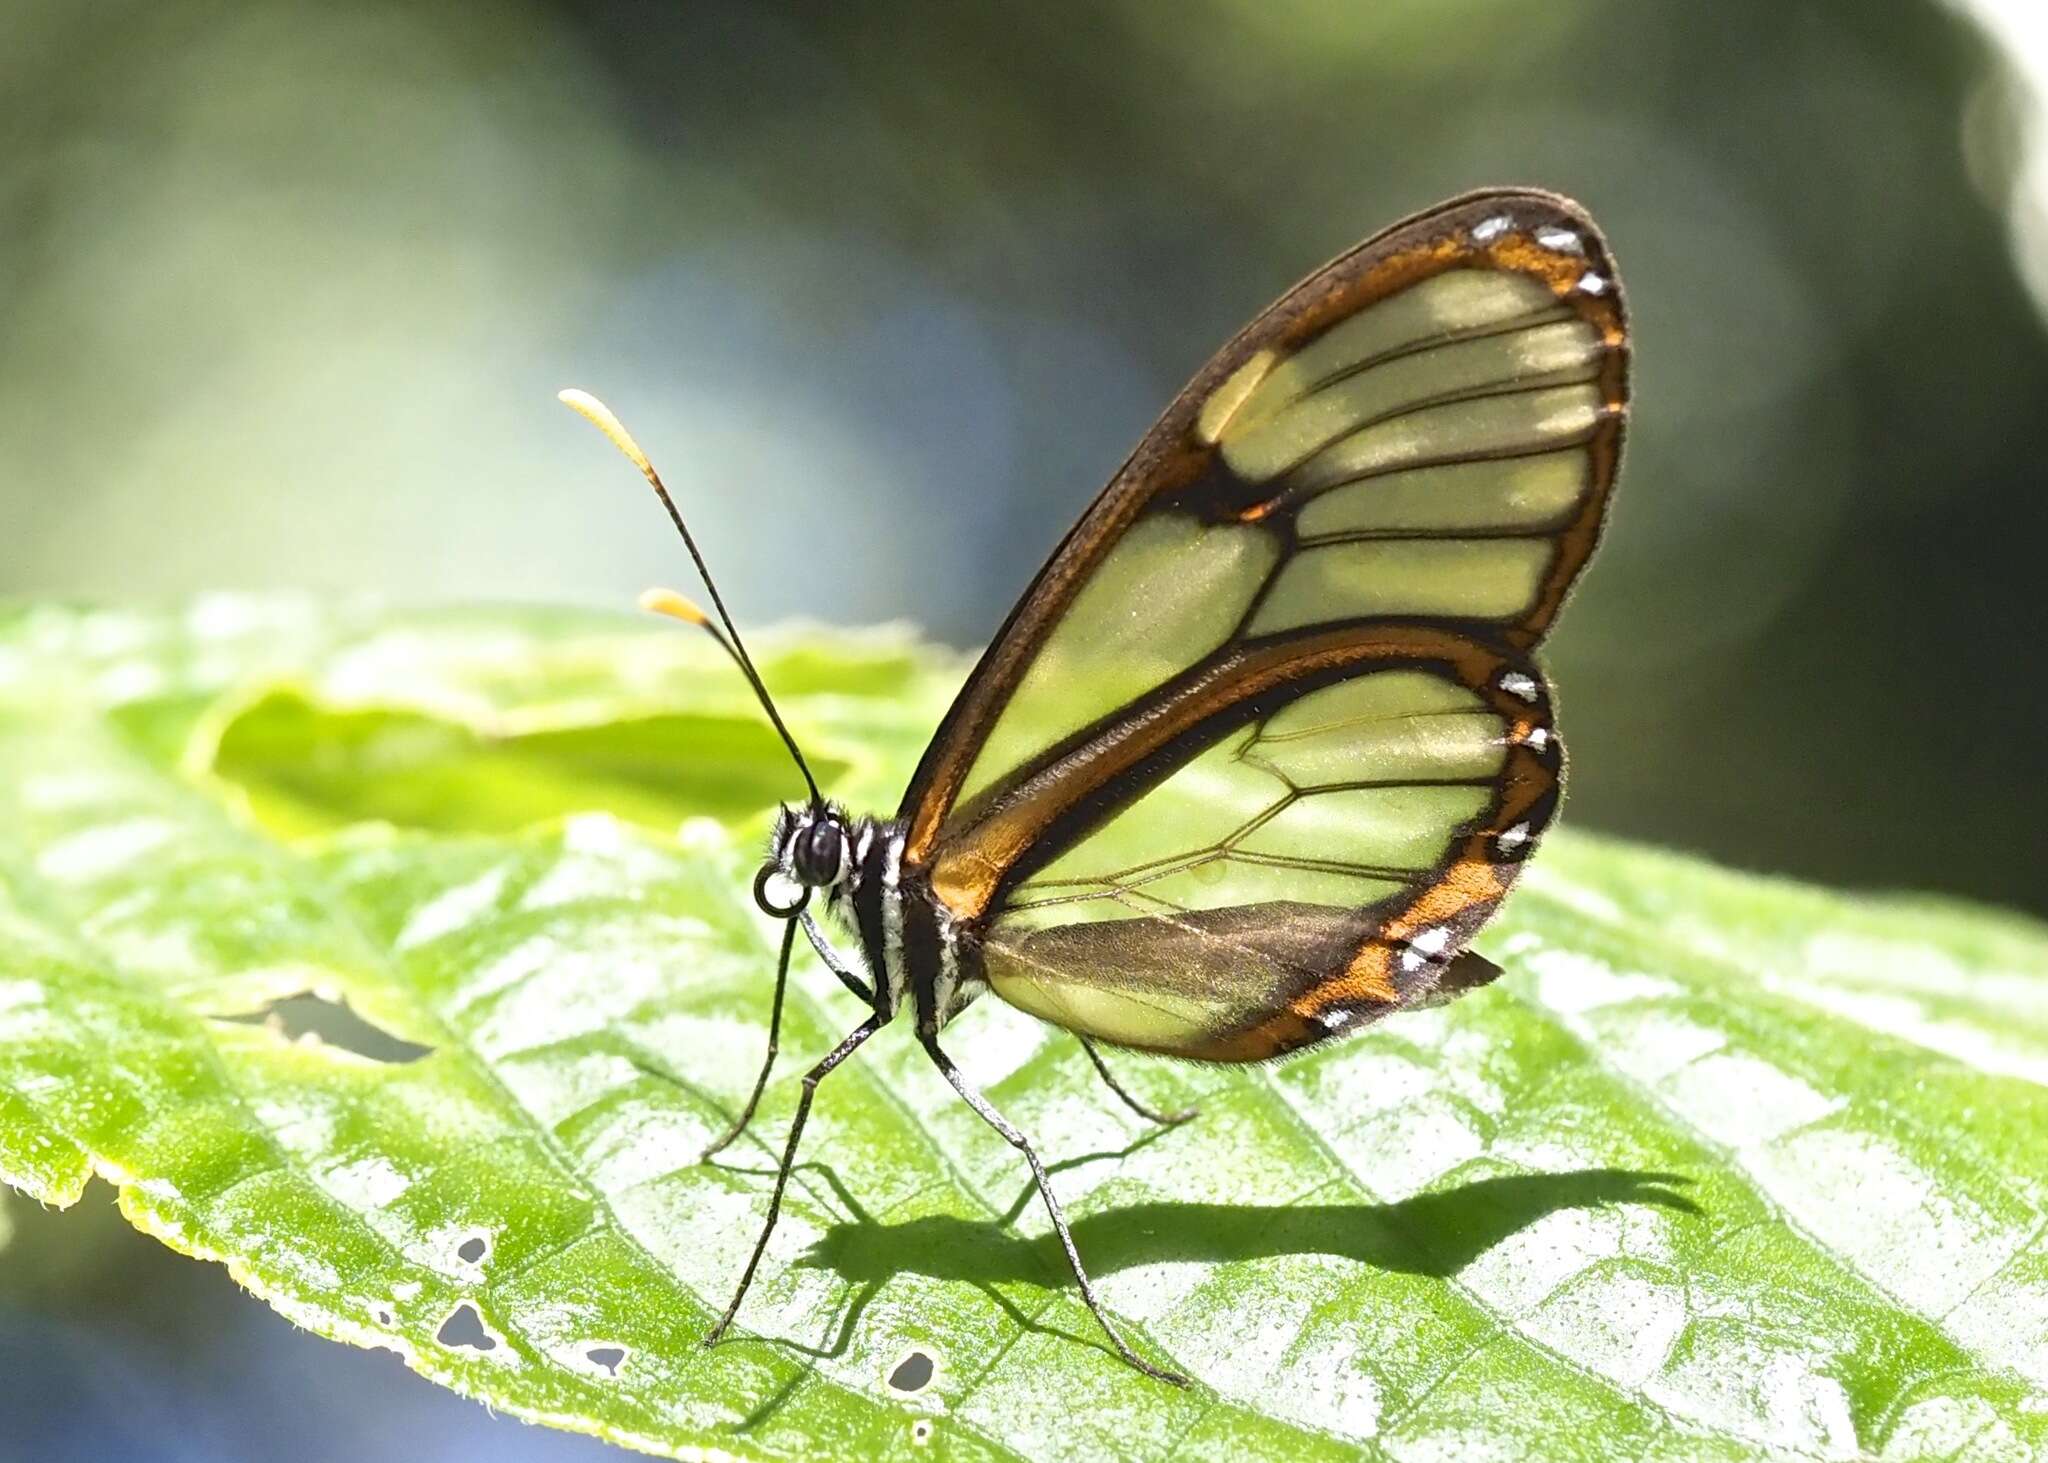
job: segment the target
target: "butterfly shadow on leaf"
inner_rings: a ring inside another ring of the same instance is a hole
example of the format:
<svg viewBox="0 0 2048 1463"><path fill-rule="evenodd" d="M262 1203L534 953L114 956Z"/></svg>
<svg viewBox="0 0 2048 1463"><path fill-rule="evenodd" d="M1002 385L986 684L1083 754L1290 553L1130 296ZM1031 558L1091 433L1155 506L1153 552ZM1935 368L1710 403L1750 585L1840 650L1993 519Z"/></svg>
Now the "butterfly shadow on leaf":
<svg viewBox="0 0 2048 1463"><path fill-rule="evenodd" d="M1390 1203L1304 1203L1274 1206L1155 1200L1117 1206L1079 1217L1072 1225L1075 1240L1096 1275L1164 1261L1223 1263L1279 1256L1322 1255L1358 1261L1376 1268L1442 1278L1457 1273L1482 1253L1554 1211L1643 1203L1694 1216L1703 1211L1680 1190L1692 1181L1679 1174L1610 1168L1493 1176ZM1067 1267L1051 1234L1026 1239L1011 1228L1035 1194L1027 1187L1006 1215L985 1221L935 1214L893 1224L860 1217L833 1226L810 1250L802 1263L832 1269L852 1285L868 1286L905 1273L987 1287L1016 1282L1062 1284Z"/></svg>
<svg viewBox="0 0 2048 1463"><path fill-rule="evenodd" d="M1083 1216L1072 1224L1075 1239L1096 1274L1165 1261L1227 1262L1290 1255L1324 1255L1351 1259L1385 1270L1447 1278L1509 1236L1557 1210L1634 1203L1696 1216L1701 1207L1680 1191L1691 1179L1667 1172L1595 1168L1490 1177L1395 1202L1242 1206L1165 1200L1123 1205ZM1017 1282L1056 1287L1066 1283L1067 1266L1051 1233L1026 1239L1013 1226L1037 1196L1027 1184L1004 1215L980 1220L933 1214L891 1224L870 1216L828 1164L798 1164L821 1180L850 1218L830 1227L798 1263L833 1271L855 1289L829 1340L814 1346L784 1339L778 1345L811 1357L843 1356L865 1311L888 1281L904 1273L969 1285L980 1291L1022 1329L1095 1348L1100 1342L1026 1313L1002 1288ZM1051 1173L1128 1155L1165 1135L1156 1129L1121 1151L1076 1156L1050 1166ZM774 1415L802 1373L736 1426L744 1433Z"/></svg>

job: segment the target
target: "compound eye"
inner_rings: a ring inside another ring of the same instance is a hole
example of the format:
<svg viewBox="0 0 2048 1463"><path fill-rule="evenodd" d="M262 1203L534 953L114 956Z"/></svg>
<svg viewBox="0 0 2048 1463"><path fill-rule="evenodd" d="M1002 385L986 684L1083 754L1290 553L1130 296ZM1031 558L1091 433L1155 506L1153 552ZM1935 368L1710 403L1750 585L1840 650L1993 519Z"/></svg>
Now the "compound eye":
<svg viewBox="0 0 2048 1463"><path fill-rule="evenodd" d="M835 883L840 876L843 864L844 836L836 820L826 818L815 823L799 834L794 851L794 865L797 876L804 884L815 887Z"/></svg>

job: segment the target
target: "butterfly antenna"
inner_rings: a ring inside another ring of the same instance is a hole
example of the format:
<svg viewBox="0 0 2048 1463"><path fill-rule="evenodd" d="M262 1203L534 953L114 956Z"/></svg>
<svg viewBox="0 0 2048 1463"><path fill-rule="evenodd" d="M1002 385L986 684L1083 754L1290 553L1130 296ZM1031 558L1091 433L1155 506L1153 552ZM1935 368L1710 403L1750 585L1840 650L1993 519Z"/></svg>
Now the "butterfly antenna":
<svg viewBox="0 0 2048 1463"><path fill-rule="evenodd" d="M572 388L558 392L558 399L598 428L642 474L653 489L681 537L714 606L723 633L696 604L672 590L648 590L638 601L643 609L671 616L704 629L734 662L753 689L773 727L784 742L807 785L814 806L824 805L818 784L764 684L726 608L702 554L668 490L644 452L611 410L591 394Z"/></svg>

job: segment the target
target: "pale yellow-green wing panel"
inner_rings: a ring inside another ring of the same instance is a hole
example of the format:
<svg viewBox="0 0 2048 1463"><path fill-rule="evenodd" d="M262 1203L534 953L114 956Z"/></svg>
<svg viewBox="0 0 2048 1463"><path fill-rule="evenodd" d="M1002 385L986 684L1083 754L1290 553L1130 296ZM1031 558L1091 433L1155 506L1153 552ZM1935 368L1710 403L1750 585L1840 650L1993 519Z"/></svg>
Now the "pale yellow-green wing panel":
<svg viewBox="0 0 2048 1463"><path fill-rule="evenodd" d="M997 777L1223 647L1238 630L1256 594L1279 560L1282 547L1256 525L1205 525L1189 515L1157 512L1134 523L1081 588L1055 631L1028 665L1006 712L994 725L961 793L970 798Z"/></svg>
<svg viewBox="0 0 2048 1463"><path fill-rule="evenodd" d="M1313 543L1367 535L1399 525L1409 532L1541 528L1570 514L1591 490L1591 466L1583 452L1569 449L1534 456L1489 459L1393 472L1319 493L1302 505L1295 522L1302 541Z"/></svg>
<svg viewBox="0 0 2048 1463"><path fill-rule="evenodd" d="M1531 192L1493 192L1457 201L1400 225L1320 270L1254 322L1180 396L1047 564L976 669L927 753L902 807L911 827L907 860L956 890L978 881L984 897L959 912L976 915L1003 874L971 832L1040 770L1112 725L1126 704L1192 678L1258 641L1360 620L1451 624L1475 638L1525 652L1541 637L1595 541L1618 455L1626 391L1626 333L1613 266L1591 221L1567 201ZM948 842L972 851L973 864L942 870Z"/></svg>

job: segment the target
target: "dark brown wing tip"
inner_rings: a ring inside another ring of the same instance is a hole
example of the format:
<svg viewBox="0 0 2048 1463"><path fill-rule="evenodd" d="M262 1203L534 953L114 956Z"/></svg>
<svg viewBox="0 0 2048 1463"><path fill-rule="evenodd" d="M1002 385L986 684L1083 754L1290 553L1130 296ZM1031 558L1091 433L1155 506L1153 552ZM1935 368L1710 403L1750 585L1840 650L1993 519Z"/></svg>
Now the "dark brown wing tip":
<svg viewBox="0 0 2048 1463"><path fill-rule="evenodd" d="M1412 1004L1412 1009L1440 1006L1496 980L1504 973L1502 968L1475 951L1467 950L1452 960L1430 991Z"/></svg>

